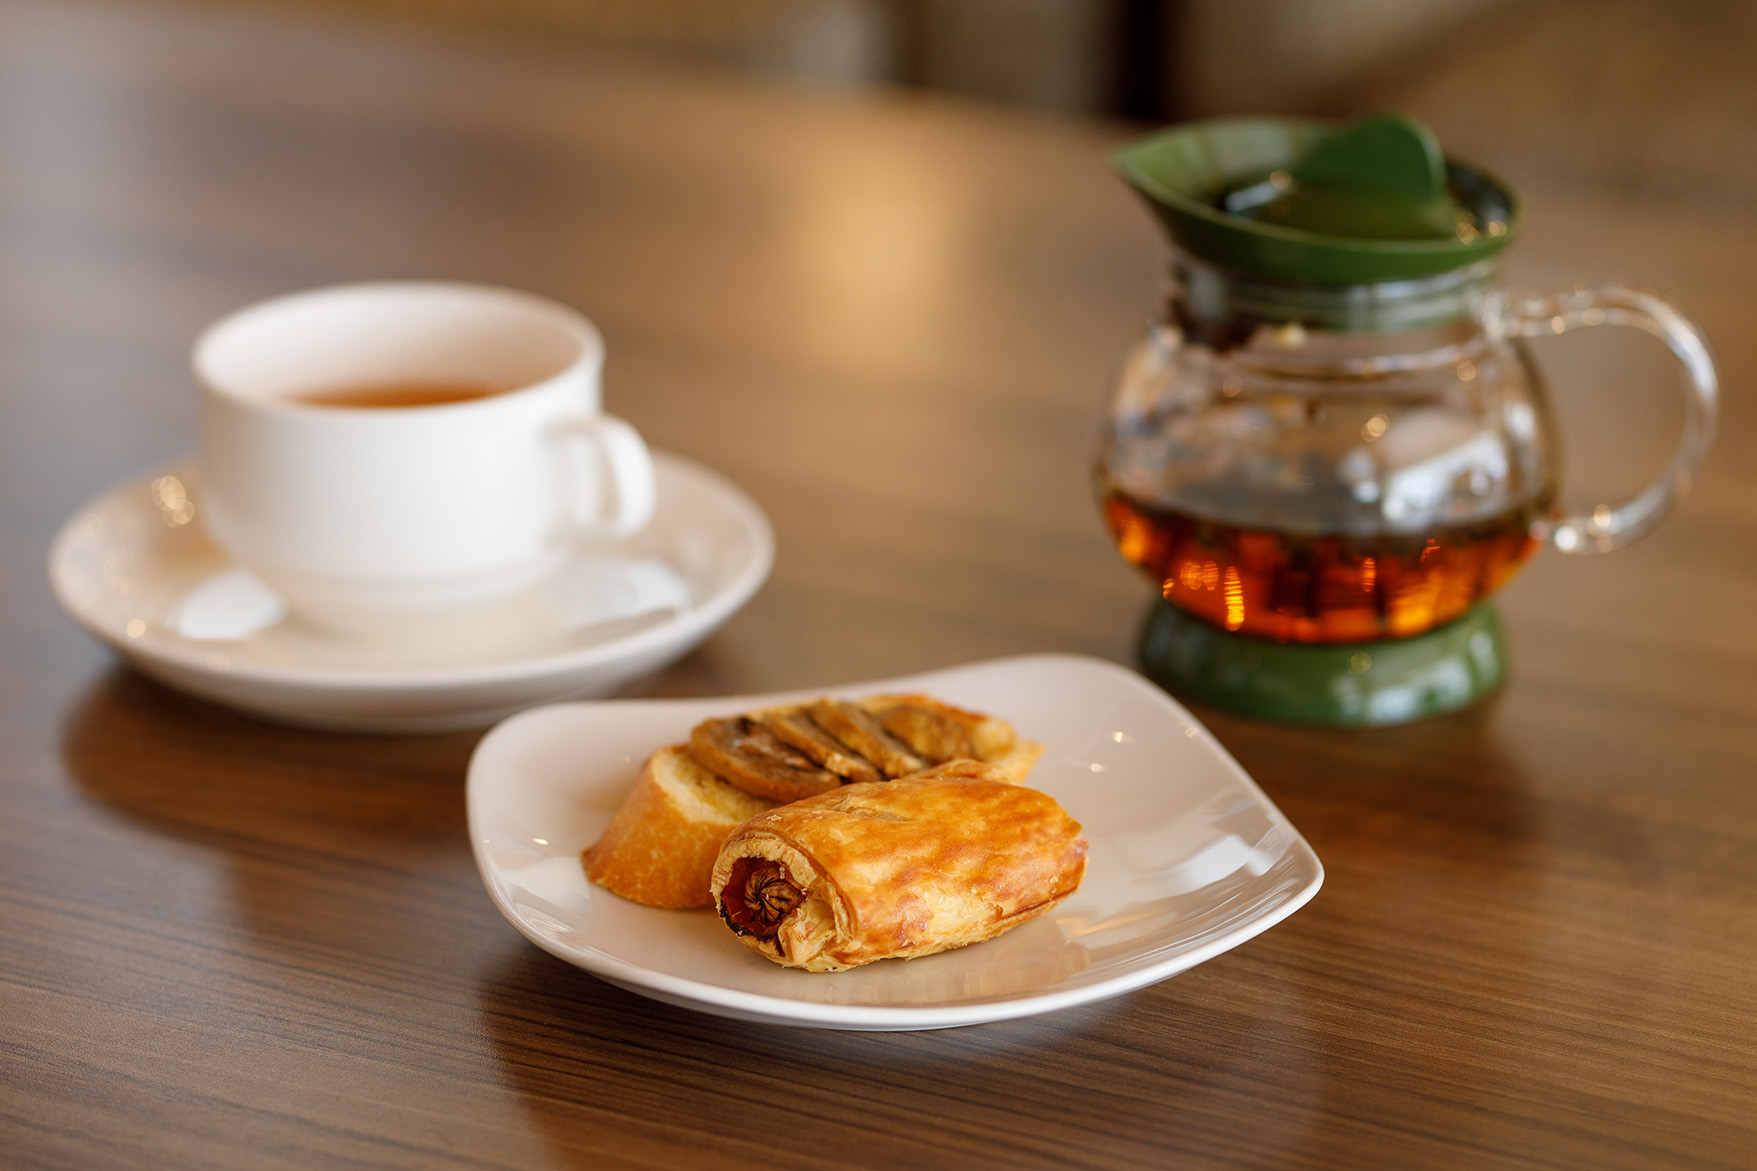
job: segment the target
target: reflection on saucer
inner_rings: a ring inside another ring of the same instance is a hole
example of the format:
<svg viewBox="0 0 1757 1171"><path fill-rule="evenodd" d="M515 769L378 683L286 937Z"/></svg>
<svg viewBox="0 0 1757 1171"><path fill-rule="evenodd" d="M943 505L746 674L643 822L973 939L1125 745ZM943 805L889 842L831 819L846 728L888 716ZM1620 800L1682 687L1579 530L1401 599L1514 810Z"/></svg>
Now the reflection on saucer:
<svg viewBox="0 0 1757 1171"><path fill-rule="evenodd" d="M688 586L669 564L656 558L581 557L569 565L539 590L543 603L551 607L576 644L601 638L605 631L627 625L632 620L647 620L682 613L692 604Z"/></svg>
<svg viewBox="0 0 1757 1171"><path fill-rule="evenodd" d="M185 638L201 641L239 640L250 637L283 620L288 613L285 601L251 572L241 567L219 572L203 579L174 603L164 619L164 625Z"/></svg>
<svg viewBox="0 0 1757 1171"><path fill-rule="evenodd" d="M501 656L520 642L542 647L595 645L685 614L692 604L689 588L676 571L660 559L599 556L578 558L534 590L491 607L435 619L431 625L370 637L306 628L280 595L248 569L233 567L208 575L175 599L159 621L167 631L198 643L277 638L271 629L286 621L296 626L293 638L329 643L347 661L367 663L383 659L402 664Z"/></svg>
<svg viewBox="0 0 1757 1171"><path fill-rule="evenodd" d="M78 622L144 672L172 686L267 717L311 726L380 731L425 731L484 726L514 711L553 699L606 696L688 652L741 607L765 580L773 560L773 532L759 506L718 474L672 454L656 452L658 506L649 527L614 546L574 555L544 584L492 608L380 638L340 634L305 621L262 581L227 559L196 523L168 523L153 499L153 475L122 486L88 505L62 528L50 555L50 578L60 604ZM201 478L188 465L172 472L199 518Z"/></svg>

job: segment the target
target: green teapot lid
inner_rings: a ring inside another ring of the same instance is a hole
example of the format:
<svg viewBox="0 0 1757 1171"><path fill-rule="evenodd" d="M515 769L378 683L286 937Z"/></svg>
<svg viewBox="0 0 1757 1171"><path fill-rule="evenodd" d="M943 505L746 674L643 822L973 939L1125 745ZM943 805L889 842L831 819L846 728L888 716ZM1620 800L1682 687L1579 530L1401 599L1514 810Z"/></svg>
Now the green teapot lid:
<svg viewBox="0 0 1757 1171"><path fill-rule="evenodd" d="M1390 114L1372 116L1344 125L1292 118L1241 118L1188 123L1131 143L1112 156L1119 173L1145 198L1180 248L1223 267L1273 279L1328 285L1348 285L1423 277L1458 269L1494 254L1511 240L1520 225L1523 210L1511 189L1483 170L1444 155L1430 130L1412 117Z"/></svg>

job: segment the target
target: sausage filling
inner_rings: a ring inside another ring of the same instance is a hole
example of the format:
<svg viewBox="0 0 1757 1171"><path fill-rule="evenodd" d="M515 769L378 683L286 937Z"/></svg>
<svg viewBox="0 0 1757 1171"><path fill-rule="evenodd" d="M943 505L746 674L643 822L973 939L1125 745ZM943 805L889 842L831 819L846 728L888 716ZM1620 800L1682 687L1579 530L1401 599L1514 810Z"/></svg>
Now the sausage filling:
<svg viewBox="0 0 1757 1171"><path fill-rule="evenodd" d="M720 901L720 914L735 933L771 940L778 934L780 923L805 899L805 893L787 879L780 864L770 859L740 858L733 862Z"/></svg>

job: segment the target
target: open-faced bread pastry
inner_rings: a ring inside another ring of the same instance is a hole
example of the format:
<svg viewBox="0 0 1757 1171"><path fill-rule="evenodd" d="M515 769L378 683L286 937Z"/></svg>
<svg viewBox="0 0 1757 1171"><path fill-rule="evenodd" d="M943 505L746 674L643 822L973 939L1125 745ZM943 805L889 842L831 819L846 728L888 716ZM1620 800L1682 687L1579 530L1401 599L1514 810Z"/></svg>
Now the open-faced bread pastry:
<svg viewBox="0 0 1757 1171"><path fill-rule="evenodd" d="M885 728L933 765L955 759L972 758L997 766L1017 783L1023 783L1044 751L1043 744L1018 736L1010 723L998 717L959 708L923 693L871 695L858 702L877 715Z"/></svg>
<svg viewBox="0 0 1757 1171"><path fill-rule="evenodd" d="M955 759L974 759L997 765L1016 782L1023 782L1043 750L1043 745L1018 737L1007 720L955 707L921 693L877 695L854 701L831 697L700 723L691 734L691 750L696 759L725 780L767 800L788 801L832 790L845 781L867 781L903 777Z"/></svg>
<svg viewBox="0 0 1757 1171"><path fill-rule="evenodd" d="M705 906L712 902L709 881L714 861L726 836L741 823L775 806L722 780L692 758L683 744L662 748L647 759L636 784L597 843L583 852L582 859L588 878L620 895L648 905L673 908Z"/></svg>
<svg viewBox="0 0 1757 1171"><path fill-rule="evenodd" d="M984 940L1047 912L1080 885L1088 846L1079 826L1050 796L1016 784L993 765L960 759L899 780L858 783L774 809L753 818L728 837L714 866L710 889L724 922L749 946L775 962L814 971L833 971L883 959L922 956Z"/></svg>
<svg viewBox="0 0 1757 1171"><path fill-rule="evenodd" d="M802 753L825 769L848 781L875 781L884 779L883 774L868 760L832 736L814 721L804 707L793 706L760 713L759 718L778 738Z"/></svg>
<svg viewBox="0 0 1757 1171"><path fill-rule="evenodd" d="M722 839L737 825L774 805L841 789L845 782L880 782L952 760L974 758L997 767L1003 777L1021 784L1044 748L1017 736L1006 720L961 709L923 694L893 694L852 701L828 698L700 722L687 743L656 752L602 839L583 854L588 878L625 897L654 906L681 907L709 905L708 875Z"/></svg>
<svg viewBox="0 0 1757 1171"><path fill-rule="evenodd" d="M704 721L691 731L689 749L692 756L712 772L754 796L771 801L790 801L839 787L843 779L781 740L771 728L760 721L741 716Z"/></svg>

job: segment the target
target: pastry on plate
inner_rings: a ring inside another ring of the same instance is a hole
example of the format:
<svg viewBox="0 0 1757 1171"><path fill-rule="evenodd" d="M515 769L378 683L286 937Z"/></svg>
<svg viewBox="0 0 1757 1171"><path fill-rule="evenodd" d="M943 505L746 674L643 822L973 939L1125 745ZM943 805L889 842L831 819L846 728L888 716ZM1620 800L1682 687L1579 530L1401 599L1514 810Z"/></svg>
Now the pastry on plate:
<svg viewBox="0 0 1757 1171"><path fill-rule="evenodd" d="M1017 736L1008 721L955 707L923 694L875 695L855 701L829 698L703 721L691 731L687 745L673 745L654 754L601 840L582 854L587 875L596 883L637 902L664 907L710 906L709 873L722 840L738 825L777 804L841 790L847 783L882 782L954 760L985 761L1011 781L1023 782L1044 746Z"/></svg>
<svg viewBox="0 0 1757 1171"><path fill-rule="evenodd" d="M818 972L834 971L884 959L922 956L982 941L1045 913L1075 890L1083 877L1087 844L1080 827L1050 796L1020 785L995 766L971 760L958 760L888 782L860 782L770 810L747 821L727 838L712 871L711 893L720 916L744 943L776 963Z"/></svg>

